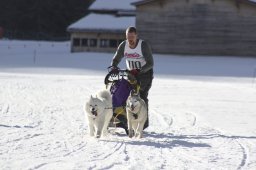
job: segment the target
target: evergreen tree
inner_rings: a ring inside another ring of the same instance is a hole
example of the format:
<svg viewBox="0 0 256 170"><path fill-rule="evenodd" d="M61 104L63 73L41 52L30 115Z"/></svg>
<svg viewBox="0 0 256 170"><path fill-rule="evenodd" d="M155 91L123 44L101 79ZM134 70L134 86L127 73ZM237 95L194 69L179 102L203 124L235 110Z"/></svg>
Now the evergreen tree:
<svg viewBox="0 0 256 170"><path fill-rule="evenodd" d="M69 25L88 14L88 8L95 0L21 0L0 0L0 27L4 28L5 32L5 36L10 38L31 39L52 39L61 37L65 37L67 34L66 30Z"/></svg>

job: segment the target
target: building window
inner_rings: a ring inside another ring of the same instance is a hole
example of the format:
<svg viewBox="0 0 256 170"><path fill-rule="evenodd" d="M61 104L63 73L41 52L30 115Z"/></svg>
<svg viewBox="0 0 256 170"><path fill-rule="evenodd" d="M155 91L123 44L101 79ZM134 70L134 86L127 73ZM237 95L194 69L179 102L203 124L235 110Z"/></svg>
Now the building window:
<svg viewBox="0 0 256 170"><path fill-rule="evenodd" d="M100 47L109 47L109 40L105 39L101 39L100 42Z"/></svg>
<svg viewBox="0 0 256 170"><path fill-rule="evenodd" d="M113 48L116 48L118 45L118 40L112 39L110 39L109 42L109 46Z"/></svg>
<svg viewBox="0 0 256 170"><path fill-rule="evenodd" d="M73 41L73 46L80 46L80 39L78 38L74 38Z"/></svg>
<svg viewBox="0 0 256 170"><path fill-rule="evenodd" d="M84 38L82 40L82 46L83 46L87 47L88 45L88 39Z"/></svg>
<svg viewBox="0 0 256 170"><path fill-rule="evenodd" d="M90 47L96 47L97 45L97 39L90 39L89 42Z"/></svg>

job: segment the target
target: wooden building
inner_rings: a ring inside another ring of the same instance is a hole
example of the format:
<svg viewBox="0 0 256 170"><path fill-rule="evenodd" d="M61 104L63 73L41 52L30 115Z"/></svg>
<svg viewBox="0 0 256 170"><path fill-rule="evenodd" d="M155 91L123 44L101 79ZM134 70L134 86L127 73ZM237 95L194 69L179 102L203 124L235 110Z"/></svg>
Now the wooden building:
<svg viewBox="0 0 256 170"><path fill-rule="evenodd" d="M120 4L120 0L96 0L89 9L91 13L78 21L70 25L67 30L71 36L71 52L81 52L85 51L104 52L114 52L122 40L123 41L125 38L125 31L128 26L135 26L135 6L131 5L131 2L134 2L136 0L126 0Z"/></svg>
<svg viewBox="0 0 256 170"><path fill-rule="evenodd" d="M256 56L256 3L249 0L144 0L133 3L136 8L136 26L138 30L140 38L144 39L150 43L154 53L169 53L184 54L207 55L224 55L247 56Z"/></svg>
<svg viewBox="0 0 256 170"><path fill-rule="evenodd" d="M90 14L77 22L69 26L68 30L71 34L71 52L93 51L98 52L114 52L118 46L120 42L125 39L125 30L127 26L131 25L135 26L135 17L117 17L112 15L106 14Z"/></svg>

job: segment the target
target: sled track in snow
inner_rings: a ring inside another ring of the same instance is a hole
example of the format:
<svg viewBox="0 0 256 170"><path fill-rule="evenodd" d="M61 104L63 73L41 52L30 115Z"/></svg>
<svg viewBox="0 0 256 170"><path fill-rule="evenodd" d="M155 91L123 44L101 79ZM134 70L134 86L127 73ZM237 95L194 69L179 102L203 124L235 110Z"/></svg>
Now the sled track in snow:
<svg viewBox="0 0 256 170"><path fill-rule="evenodd" d="M162 114L157 112L157 111L153 109L149 111L149 115L151 113L153 113L155 119L156 117L156 119L160 121L158 122L162 127L163 125L165 129L169 129L172 125L173 123L173 117L170 115L166 116L168 115L164 115Z"/></svg>
<svg viewBox="0 0 256 170"><path fill-rule="evenodd" d="M114 142L112 146L111 144L110 152L106 153L99 152L99 151L93 153L97 153L92 157L94 158L90 161L100 161L108 159L110 157L114 156L117 152L121 151L121 149L124 145L124 143L120 142L116 142L115 144ZM105 146L103 145L107 143L105 142L104 142L100 145ZM100 140L99 143L101 143Z"/></svg>
<svg viewBox="0 0 256 170"><path fill-rule="evenodd" d="M172 135L171 139L167 138L163 141L168 141L171 143L175 142L176 144L172 146L175 147L175 145L179 145L187 147L200 147L200 144L194 144L190 141L199 140L205 143L205 147L209 147L209 153L216 154L226 154L215 160L213 158L213 162L223 162L227 161L227 165L231 161L237 159L240 163L235 166L237 162L233 162L234 169L241 170L245 168L249 167L249 165L254 166L254 163L249 163L250 153L248 147L239 141L244 138L241 136L227 136L223 134L217 130L211 127L203 125L198 124L197 118L195 114L191 113L162 114L159 113L155 110L150 110L149 113L153 113L154 118L163 126L163 129L169 129L176 134L176 133L181 135ZM196 163L198 160L190 154L183 151L177 155L173 154L176 157L178 162L182 160L182 164L188 164L192 162ZM213 143L209 140L215 140L219 141L217 146L210 144ZM222 153L222 150L226 150L226 153ZM162 166L166 166L166 163L163 163ZM196 135L186 135L191 133ZM160 135L156 140L160 139ZM166 136L163 133L162 137ZM158 142L162 143L161 139L160 141ZM202 168L207 168L206 166Z"/></svg>
<svg viewBox="0 0 256 170"><path fill-rule="evenodd" d="M242 145L241 142L240 142L237 140L238 145L241 147L242 151L242 159L240 164L238 168L238 170L244 169L242 168L245 167L246 163L247 163L248 155L249 155L247 150L245 146Z"/></svg>
<svg viewBox="0 0 256 170"><path fill-rule="evenodd" d="M154 109L149 111L149 114L153 112L154 118L158 119L160 124L166 129L172 128L171 127L171 126L177 128L187 128L196 126L197 122L197 118L195 114L191 113L175 113L163 114L159 113L155 110Z"/></svg>
<svg viewBox="0 0 256 170"><path fill-rule="evenodd" d="M136 169L137 165L142 169L210 169L217 169L222 166L225 169L234 169L243 170L256 168L255 156L256 156L255 142L256 137L230 136L226 135L217 130L213 126L209 126L199 120L196 113L186 112L181 113L177 112L165 112L161 113L155 108L149 111L150 119L150 126L145 132L145 138L141 139L131 139L126 136L123 130L118 130L119 134L111 134L105 138L99 139L88 136L88 129L81 126L85 124L83 117L81 101L85 96L77 98L80 95L79 90L69 90L70 88L63 88L61 82L56 84L56 81L50 81L55 84L48 87L43 84L39 85L23 81L17 82L12 86L7 86L5 96L9 100L2 100L0 104L0 113L7 118L5 122L0 123L0 127L6 137L0 140L2 148L0 151L1 160L7 160L5 165L3 165L3 169L14 169L21 165L10 165L7 163L17 161L24 165L24 169L50 169L67 167L65 163L72 163L73 169L121 169L125 167L128 169ZM89 87L85 86L79 88L89 96L95 87ZM77 102L66 102L71 97ZM21 94L16 97L15 92ZM11 118L16 121L11 122ZM22 102L18 104L17 100Z"/></svg>
<svg viewBox="0 0 256 170"><path fill-rule="evenodd" d="M121 136L121 138L115 136L111 137L110 134L108 137L100 139L95 139L97 138L87 136L87 141L86 148L90 148L89 152L87 151L86 151L88 156L86 162L90 163L90 168L88 169L95 169L93 168L100 169L110 169L116 165L122 165L122 164L130 159L128 155L127 156L126 144L123 140ZM107 164L103 165L102 165L98 162L107 162Z"/></svg>
<svg viewBox="0 0 256 170"><path fill-rule="evenodd" d="M7 114L9 111L9 104L4 104L2 107L0 104L0 110L1 114Z"/></svg>
<svg viewBox="0 0 256 170"><path fill-rule="evenodd" d="M190 113L190 114L194 116L194 118L191 125L194 126L195 126L197 122L197 118L194 114ZM188 112L187 114L189 114Z"/></svg>

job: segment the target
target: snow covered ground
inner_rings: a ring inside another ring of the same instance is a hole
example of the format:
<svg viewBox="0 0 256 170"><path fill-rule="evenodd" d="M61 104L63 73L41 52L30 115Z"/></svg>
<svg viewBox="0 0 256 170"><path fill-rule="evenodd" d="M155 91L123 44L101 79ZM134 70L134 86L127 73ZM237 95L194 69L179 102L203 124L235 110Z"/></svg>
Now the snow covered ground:
<svg viewBox="0 0 256 170"><path fill-rule="evenodd" d="M103 81L113 54L107 53L69 53L70 43L18 41L0 40L0 167L4 170L27 170L40 169L51 170L62 169L66 170L77 169L130 169L134 170L149 169L231 169L247 169L251 170L256 169L256 79L256 58L236 57L217 57L195 56L161 55L154 54L155 64L155 76L149 96L149 112L150 126L145 131L144 139L129 139L122 129L112 129L120 134L111 134L103 139L95 139L88 136L88 130L83 111L83 106L86 99L97 91L105 88Z"/></svg>

